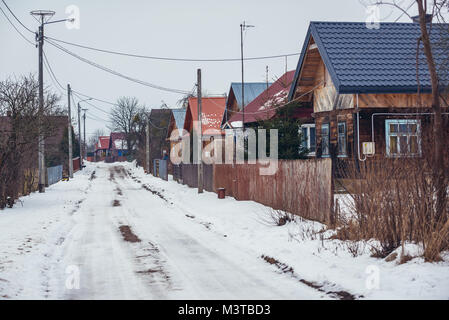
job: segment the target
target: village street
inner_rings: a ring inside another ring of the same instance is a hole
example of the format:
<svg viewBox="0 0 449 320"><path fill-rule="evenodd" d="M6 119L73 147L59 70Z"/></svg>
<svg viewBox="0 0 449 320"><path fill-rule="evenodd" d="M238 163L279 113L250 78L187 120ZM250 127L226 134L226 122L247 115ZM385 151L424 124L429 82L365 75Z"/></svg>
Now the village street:
<svg viewBox="0 0 449 320"><path fill-rule="evenodd" d="M309 234L312 229L322 228L321 224L305 221L278 227L266 224L267 208L254 202L240 202L229 197L220 201L214 193L197 194L196 189L147 175L132 163L115 164L87 163L87 167L68 182L60 182L50 187L45 194L34 193L24 198L12 209L6 209L0 215L0 299L33 299L37 298L60 299L326 299L398 297L447 298L447 264L425 264L418 262L397 266L365 255L355 258L331 243L327 249L320 248L320 240L294 238L299 229ZM380 287L373 290L366 285L368 267L380 269L381 278Z"/></svg>
<svg viewBox="0 0 449 320"><path fill-rule="evenodd" d="M172 198L165 198L163 193L143 188L141 182L135 178L122 165L92 164L69 183L61 182L54 188L62 187L58 199L66 204L55 209L51 203L39 202L39 207L30 208L26 213L31 219L17 220L18 216L2 214L2 248L8 251L8 257L3 250L0 256L0 293L5 297L19 298L112 299L215 298L242 298L261 299L318 298L323 294L284 275L279 274L243 244L239 245L227 239L226 235L215 232L208 222L194 220L195 211L179 210L181 203ZM79 290L70 280L79 273ZM16 232L5 237L5 228ZM14 276L4 278L10 271ZM18 263L9 270L15 259ZM28 200L24 200L24 207L28 207ZM54 190L48 189L48 195Z"/></svg>

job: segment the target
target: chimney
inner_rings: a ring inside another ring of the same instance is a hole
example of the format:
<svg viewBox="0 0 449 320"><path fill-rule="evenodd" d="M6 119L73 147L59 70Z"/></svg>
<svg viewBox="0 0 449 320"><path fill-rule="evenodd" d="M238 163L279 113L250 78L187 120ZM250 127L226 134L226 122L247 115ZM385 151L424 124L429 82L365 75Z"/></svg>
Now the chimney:
<svg viewBox="0 0 449 320"><path fill-rule="evenodd" d="M425 18L426 23L430 23L432 22L432 18L433 18L432 14L427 14L426 13ZM419 23L419 19L420 19L419 15L411 17L414 24L415 23Z"/></svg>

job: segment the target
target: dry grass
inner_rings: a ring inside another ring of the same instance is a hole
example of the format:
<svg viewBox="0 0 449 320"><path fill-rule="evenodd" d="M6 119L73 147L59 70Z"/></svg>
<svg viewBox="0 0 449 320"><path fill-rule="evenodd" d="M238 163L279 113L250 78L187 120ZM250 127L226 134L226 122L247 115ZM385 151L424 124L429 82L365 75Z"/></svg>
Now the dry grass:
<svg viewBox="0 0 449 320"><path fill-rule="evenodd" d="M378 240L380 245L372 248L373 256L384 258L407 241L421 244L424 250L423 254L426 261L439 261L441 251L449 249L449 199L447 190L449 178L449 151L445 155L445 162L440 164L443 168L443 176L435 177L435 173L431 148L427 149L423 140L422 157L385 159L379 160L369 159L364 162L359 162L359 168L355 162L347 162L337 169L341 177L355 181L347 190L349 194L348 200L344 204L347 209L345 213L337 212L338 222L337 238L344 240L363 240L374 239ZM407 261L407 257L401 256L401 262Z"/></svg>

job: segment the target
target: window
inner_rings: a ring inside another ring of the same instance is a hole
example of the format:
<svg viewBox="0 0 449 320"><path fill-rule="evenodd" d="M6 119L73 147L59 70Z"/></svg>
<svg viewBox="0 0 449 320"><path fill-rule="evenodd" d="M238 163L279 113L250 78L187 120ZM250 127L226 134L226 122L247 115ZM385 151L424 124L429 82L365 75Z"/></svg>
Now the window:
<svg viewBox="0 0 449 320"><path fill-rule="evenodd" d="M321 140L322 156L329 156L330 154L329 149L330 145L329 144L330 136L329 123L324 123L326 124L322 124L321 131Z"/></svg>
<svg viewBox="0 0 449 320"><path fill-rule="evenodd" d="M311 156L315 155L316 146L315 133L315 124L305 124L301 126L302 138L302 146L303 148L307 148L309 151L308 155L312 155Z"/></svg>
<svg viewBox="0 0 449 320"><path fill-rule="evenodd" d="M421 154L420 127L420 120L397 119L392 120L386 120L386 152L388 156L415 156Z"/></svg>
<svg viewBox="0 0 449 320"><path fill-rule="evenodd" d="M342 157L347 156L347 137L346 126L346 122L338 122L338 156Z"/></svg>

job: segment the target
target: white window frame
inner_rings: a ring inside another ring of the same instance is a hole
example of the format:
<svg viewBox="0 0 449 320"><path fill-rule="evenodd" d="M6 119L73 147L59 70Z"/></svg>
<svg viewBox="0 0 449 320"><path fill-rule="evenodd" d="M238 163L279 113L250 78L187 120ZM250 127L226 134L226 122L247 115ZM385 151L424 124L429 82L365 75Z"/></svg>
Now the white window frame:
<svg viewBox="0 0 449 320"><path fill-rule="evenodd" d="M315 156L316 152L316 128L314 123L312 124L304 124L300 126L300 132L302 135L302 129L306 129L307 131L307 135L306 146L310 151L311 141L310 128L315 128L315 151L311 152L310 152L306 155L311 156Z"/></svg>
<svg viewBox="0 0 449 320"><path fill-rule="evenodd" d="M421 121L418 119L386 119L385 122L385 127L386 153L388 157L412 157L421 156ZM408 145L410 145L410 136L417 136L417 142L418 152L413 154L409 152L407 153L401 153L400 144L399 138L397 141L397 147L398 153L392 154L390 152L390 136L406 136ZM400 124L417 124L416 134L405 133L396 132L398 133L390 133L390 124L398 124L398 130Z"/></svg>

